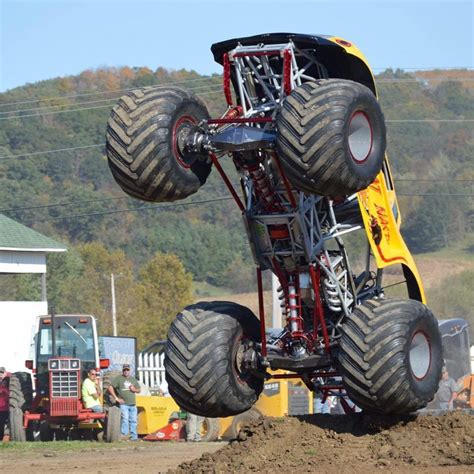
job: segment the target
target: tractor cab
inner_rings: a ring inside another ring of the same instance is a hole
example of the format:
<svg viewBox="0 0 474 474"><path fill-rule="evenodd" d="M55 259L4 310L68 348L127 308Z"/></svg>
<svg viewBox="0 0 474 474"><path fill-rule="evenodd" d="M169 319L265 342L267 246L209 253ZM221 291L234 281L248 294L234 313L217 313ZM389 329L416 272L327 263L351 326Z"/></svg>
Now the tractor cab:
<svg viewBox="0 0 474 474"><path fill-rule="evenodd" d="M31 381L29 374L24 374L22 380L16 379L10 389L10 393L15 390L14 396L10 396L10 420L12 439L16 441L25 441L31 432L38 428L41 441L51 441L55 439L64 439L80 436L83 429L94 430L104 428L102 422L107 419L105 437L106 441L117 441L120 433L120 409L113 406L105 412L94 412L83 405L81 398L81 385L91 367L97 370L108 368L109 363L108 359L99 359L98 337L95 317L88 315L56 315L40 316L35 337L35 359L26 361L26 367L34 372L35 378L35 399L28 398L24 389L29 385L31 392Z"/></svg>
<svg viewBox="0 0 474 474"><path fill-rule="evenodd" d="M81 401L81 388L82 382L86 377L89 369L94 368L98 370L108 366L108 360L99 360L98 339L95 317L88 315L53 315L41 316L38 320L38 327L35 339L35 361L27 361L26 366L35 372L36 380L36 395L33 405L33 410L40 407L44 413L51 417L65 417L82 418L81 414L84 410ZM26 418L37 419L37 414L29 413Z"/></svg>
<svg viewBox="0 0 474 474"><path fill-rule="evenodd" d="M55 377L51 375L57 372L64 374L69 371L75 372L80 383L87 375L87 371L92 368L100 368L100 364L98 351L96 323L94 317L83 315L59 315L54 317L47 316L39 318L36 345L36 358L37 393L45 395L49 392L49 382Z"/></svg>

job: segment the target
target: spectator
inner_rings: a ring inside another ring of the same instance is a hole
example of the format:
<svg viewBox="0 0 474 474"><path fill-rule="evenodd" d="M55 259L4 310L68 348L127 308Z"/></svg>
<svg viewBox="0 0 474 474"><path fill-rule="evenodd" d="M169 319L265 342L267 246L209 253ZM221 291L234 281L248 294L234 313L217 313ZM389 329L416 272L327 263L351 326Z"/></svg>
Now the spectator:
<svg viewBox="0 0 474 474"><path fill-rule="evenodd" d="M130 375L130 364L124 364L122 370L122 374L114 378L108 389L114 401L120 404L121 414L121 431L122 439L126 439L129 435L131 441L138 441L137 430L137 418L136 393L140 393L140 387L139 383L134 377Z"/></svg>
<svg viewBox="0 0 474 474"><path fill-rule="evenodd" d="M163 380L161 383L159 387L159 394L162 396L166 396L164 397L170 396L169 390L168 388L168 384L165 378L163 378Z"/></svg>
<svg viewBox="0 0 474 474"><path fill-rule="evenodd" d="M330 414L331 408L331 403L329 397L326 397L326 398L323 404L323 394L322 392L318 392L314 397L314 406L313 404L314 413L325 414Z"/></svg>
<svg viewBox="0 0 474 474"><path fill-rule="evenodd" d="M201 434L202 426L204 419L203 417L188 412L186 426L186 438L188 442L197 442L201 441Z"/></svg>
<svg viewBox="0 0 474 474"><path fill-rule="evenodd" d="M90 369L88 372L88 377L84 381L82 385L82 400L85 408L90 409L95 413L103 413L103 408L101 404L100 397L102 394L98 377L95 369Z"/></svg>
<svg viewBox="0 0 474 474"><path fill-rule="evenodd" d="M449 375L447 368L443 366L442 374L442 378L440 382L438 391L436 395L439 405L439 409L449 410L453 409L453 402L457 395L457 387L456 383Z"/></svg>
<svg viewBox="0 0 474 474"><path fill-rule="evenodd" d="M8 421L9 417L9 391L8 382L6 376L6 371L4 367L0 367L0 442L3 441L5 426Z"/></svg>

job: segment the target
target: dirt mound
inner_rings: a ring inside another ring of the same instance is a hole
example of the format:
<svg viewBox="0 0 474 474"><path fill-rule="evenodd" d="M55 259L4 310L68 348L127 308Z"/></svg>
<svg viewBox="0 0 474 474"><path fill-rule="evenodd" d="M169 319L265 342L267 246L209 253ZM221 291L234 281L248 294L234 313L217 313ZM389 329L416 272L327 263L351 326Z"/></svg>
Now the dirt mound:
<svg viewBox="0 0 474 474"><path fill-rule="evenodd" d="M335 469L340 472L371 470L379 468L394 471L431 471L435 468L448 467L452 470L467 471L466 467L474 464L474 417L464 412L452 412L442 416L432 416L388 417L359 414L334 416L323 415L283 418L265 418L242 429L238 439L215 453L205 454L195 461L182 463L176 472L280 472L292 469L298 472L328 472Z"/></svg>

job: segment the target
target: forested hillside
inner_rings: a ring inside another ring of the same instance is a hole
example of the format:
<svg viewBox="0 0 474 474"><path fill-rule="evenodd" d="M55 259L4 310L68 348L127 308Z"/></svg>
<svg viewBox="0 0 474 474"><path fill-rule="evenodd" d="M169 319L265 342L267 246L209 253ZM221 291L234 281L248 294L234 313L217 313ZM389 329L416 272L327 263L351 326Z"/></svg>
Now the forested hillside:
<svg viewBox="0 0 474 474"><path fill-rule="evenodd" d="M239 291L252 289L253 282L252 265L246 237L238 210L231 201L217 173L212 173L206 185L195 195L181 203L163 204L144 203L126 197L112 179L104 153L104 133L111 106L127 89L144 86L172 84L191 90L206 102L213 117L225 110L220 76L204 77L192 71L122 67L84 71L81 75L53 79L21 87L0 95L0 212L45 234L68 244L72 252L55 260L68 263L65 278L49 279L53 300L61 308L68 306L64 286L85 273L84 269L94 261L80 244L103 244L95 249L101 254L122 255L121 272L128 265L136 278L159 252L176 254L193 279ZM403 231L411 250L416 253L430 252L446 248L462 248L472 253L472 198L474 143L474 72L462 70L407 72L387 70L377 77L378 89L388 128L388 152L395 177L404 222ZM235 180L231 163L223 164Z"/></svg>

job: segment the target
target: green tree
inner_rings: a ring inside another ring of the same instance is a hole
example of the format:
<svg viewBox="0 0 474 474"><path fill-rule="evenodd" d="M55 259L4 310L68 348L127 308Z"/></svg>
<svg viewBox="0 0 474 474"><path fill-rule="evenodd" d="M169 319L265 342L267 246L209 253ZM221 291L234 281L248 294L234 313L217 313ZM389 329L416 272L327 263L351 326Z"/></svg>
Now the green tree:
<svg viewBox="0 0 474 474"><path fill-rule="evenodd" d="M427 290L428 304L438 319L463 318L469 322L470 337L471 345L474 340L474 299L472 291L474 287L474 270L466 270L458 274L445 278L438 285Z"/></svg>
<svg viewBox="0 0 474 474"><path fill-rule="evenodd" d="M178 312L193 302L192 287L192 275L186 272L184 266L176 255L156 253L154 257L139 270L139 282L136 294L138 298L130 309L135 313L130 315L125 323L137 338L140 347L157 339L164 339L170 324Z"/></svg>

